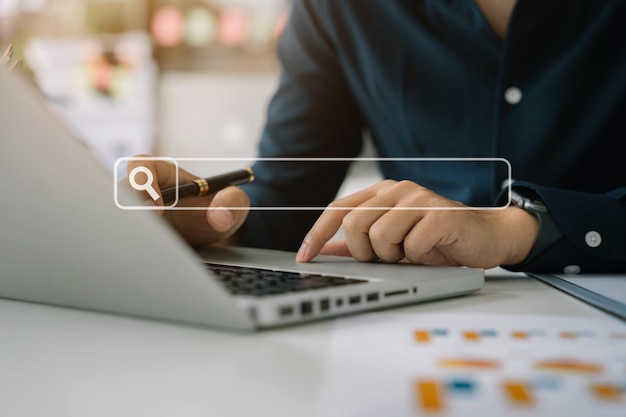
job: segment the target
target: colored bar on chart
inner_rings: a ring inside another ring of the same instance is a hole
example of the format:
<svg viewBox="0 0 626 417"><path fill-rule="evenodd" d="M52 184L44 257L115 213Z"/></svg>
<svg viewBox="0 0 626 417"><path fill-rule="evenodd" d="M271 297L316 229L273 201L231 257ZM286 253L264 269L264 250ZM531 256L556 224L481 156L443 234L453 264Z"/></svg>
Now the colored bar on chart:
<svg viewBox="0 0 626 417"><path fill-rule="evenodd" d="M415 331L414 332L414 338L417 342L422 343L428 343L430 340L430 335L429 331L417 330Z"/></svg>
<svg viewBox="0 0 626 417"><path fill-rule="evenodd" d="M432 330L432 335L435 336L441 336L443 337L448 336L448 330L446 329L442 329L438 328Z"/></svg>
<svg viewBox="0 0 626 417"><path fill-rule="evenodd" d="M570 332L564 331L560 333L560 338L565 339L576 339L577 337L577 333L573 332Z"/></svg>
<svg viewBox="0 0 626 417"><path fill-rule="evenodd" d="M468 394L472 394L475 390L475 384L472 380L466 379L453 379L447 383L447 390L449 393Z"/></svg>
<svg viewBox="0 0 626 417"><path fill-rule="evenodd" d="M555 359L553 360L540 361L534 364L533 368L538 370L556 372L560 372L584 374L602 373L605 367L601 364L581 361L573 359Z"/></svg>
<svg viewBox="0 0 626 417"><path fill-rule="evenodd" d="M609 402L615 403L616 402L621 402L623 399L623 395L619 386L608 383L603 384L592 384L590 387L591 392L598 401Z"/></svg>
<svg viewBox="0 0 626 417"><path fill-rule="evenodd" d="M519 331L513 331L512 333L511 331L511 336L513 339L520 340L525 340L529 339L529 335L527 332Z"/></svg>
<svg viewBox="0 0 626 417"><path fill-rule="evenodd" d="M534 405L534 398L530 389L527 384L519 381L503 381L503 387L506 397L513 405L527 407Z"/></svg>
<svg viewBox="0 0 626 417"><path fill-rule="evenodd" d="M439 412L443 411L444 407L443 391L439 382L432 380L420 380L415 383L415 388L418 408L423 411L428 412Z"/></svg>
<svg viewBox="0 0 626 417"><path fill-rule="evenodd" d="M487 370L500 368L500 363L497 361L485 359L465 358L444 358L439 361L438 365L445 368L470 369L477 370Z"/></svg>
<svg viewBox="0 0 626 417"><path fill-rule="evenodd" d="M464 331L463 334L464 339L467 341L477 342L480 341L480 335L478 332L474 331Z"/></svg>

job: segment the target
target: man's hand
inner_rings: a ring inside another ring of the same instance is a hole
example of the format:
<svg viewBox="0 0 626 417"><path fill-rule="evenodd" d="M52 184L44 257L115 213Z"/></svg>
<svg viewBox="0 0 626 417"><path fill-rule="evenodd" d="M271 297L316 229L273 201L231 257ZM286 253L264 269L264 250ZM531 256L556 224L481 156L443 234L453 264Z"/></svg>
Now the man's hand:
<svg viewBox="0 0 626 417"><path fill-rule="evenodd" d="M330 204L306 236L296 258L300 262L308 262L319 254L350 255L362 262L379 260L390 263L405 260L415 264L440 265L452 265L485 268L519 263L527 257L538 236L539 222L534 216L514 206L496 210L470 210L462 204L445 198L412 182L386 180ZM341 225L344 231L345 241L330 241Z"/></svg>
<svg viewBox="0 0 626 417"><path fill-rule="evenodd" d="M207 207L207 210L164 210L162 214L184 238L192 245L207 245L223 241L231 238L244 222L249 211L250 203L247 195L242 189L230 186L212 195L199 197L185 198L178 203L176 207ZM129 173L138 166L144 166L151 171L155 179L152 185L160 196L161 190L176 185L176 166L163 161L145 160L130 160L127 169ZM198 178L185 170L178 168L179 184L189 183ZM159 206L163 206L163 199L159 198L155 203L149 196L147 191L135 192L148 202ZM237 207L242 209L228 210L223 207ZM128 185L128 176L122 181ZM137 155L138 159L146 155ZM143 181L140 177L139 182Z"/></svg>

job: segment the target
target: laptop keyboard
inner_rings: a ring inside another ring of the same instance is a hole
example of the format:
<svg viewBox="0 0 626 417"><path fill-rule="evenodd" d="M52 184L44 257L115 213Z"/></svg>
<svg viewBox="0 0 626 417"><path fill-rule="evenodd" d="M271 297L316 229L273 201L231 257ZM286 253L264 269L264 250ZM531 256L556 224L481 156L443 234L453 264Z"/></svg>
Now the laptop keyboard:
<svg viewBox="0 0 626 417"><path fill-rule="evenodd" d="M313 274L268 270L255 268L206 263L207 268L216 274L218 278L232 294L252 296L267 296L291 292L307 291L339 286L352 285L369 282L364 280Z"/></svg>

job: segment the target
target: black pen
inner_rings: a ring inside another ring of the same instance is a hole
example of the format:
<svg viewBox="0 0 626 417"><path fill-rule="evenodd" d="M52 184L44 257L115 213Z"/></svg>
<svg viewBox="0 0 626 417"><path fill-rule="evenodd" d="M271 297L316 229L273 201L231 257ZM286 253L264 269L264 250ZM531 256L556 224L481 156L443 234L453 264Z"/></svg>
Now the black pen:
<svg viewBox="0 0 626 417"><path fill-rule="evenodd" d="M229 186L234 186L253 182L255 177L252 168L243 169L211 177L197 179L192 182L180 185L177 187L172 187L162 190L162 197L165 205L173 203L176 199L176 191L178 187L178 199L180 200L189 197L200 196L204 196L215 193Z"/></svg>

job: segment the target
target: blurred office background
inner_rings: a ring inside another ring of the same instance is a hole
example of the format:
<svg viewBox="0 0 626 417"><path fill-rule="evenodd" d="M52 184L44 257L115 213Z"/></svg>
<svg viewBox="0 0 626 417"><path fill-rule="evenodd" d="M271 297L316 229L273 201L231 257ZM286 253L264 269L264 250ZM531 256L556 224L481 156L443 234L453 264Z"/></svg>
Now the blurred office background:
<svg viewBox="0 0 626 417"><path fill-rule="evenodd" d="M51 107L76 135L87 143L99 160L112 170L116 159L141 153L178 158L250 158L256 156L256 145L264 122L267 103L277 84L279 69L274 50L287 21L291 0L0 0L0 49L13 43L17 58L24 59L24 70L42 91ZM354 187L359 188L373 181L369 168L361 176L356 166L357 178ZM204 175L194 166L189 168L199 175Z"/></svg>

